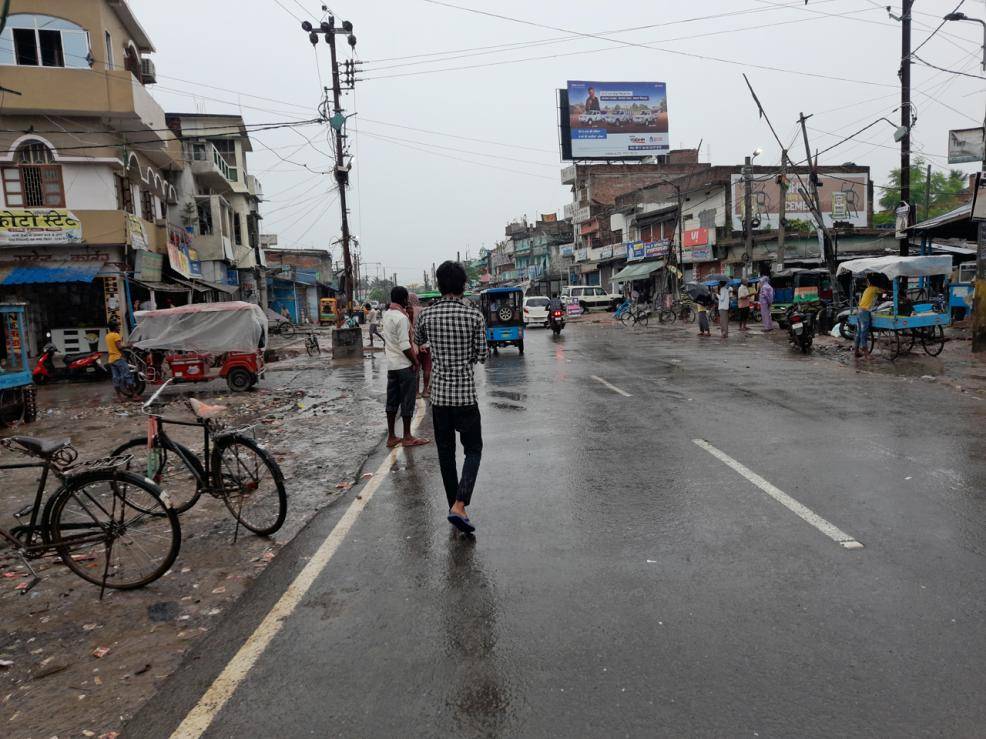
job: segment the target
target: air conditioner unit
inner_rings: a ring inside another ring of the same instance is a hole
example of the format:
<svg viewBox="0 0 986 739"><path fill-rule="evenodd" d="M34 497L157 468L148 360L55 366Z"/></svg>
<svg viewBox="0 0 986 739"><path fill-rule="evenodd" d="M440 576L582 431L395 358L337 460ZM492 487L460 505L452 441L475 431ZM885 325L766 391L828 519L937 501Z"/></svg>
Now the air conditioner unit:
<svg viewBox="0 0 986 739"><path fill-rule="evenodd" d="M149 83L152 84L156 83L156 72L153 60L146 58L141 58L141 75L145 84Z"/></svg>

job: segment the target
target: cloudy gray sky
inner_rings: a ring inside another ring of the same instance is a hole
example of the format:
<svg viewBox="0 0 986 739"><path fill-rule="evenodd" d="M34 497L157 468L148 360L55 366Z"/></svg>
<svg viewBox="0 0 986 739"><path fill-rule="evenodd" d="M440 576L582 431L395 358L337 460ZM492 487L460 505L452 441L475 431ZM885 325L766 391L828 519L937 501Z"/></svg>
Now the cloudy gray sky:
<svg viewBox="0 0 986 739"><path fill-rule="evenodd" d="M334 0L329 4L338 18L353 21L365 80L343 103L354 118L355 177L351 187L352 229L359 236L369 275L384 268L406 282L416 281L430 263L496 243L508 219L561 209L570 196L560 184L555 91L569 79L666 81L672 147L694 147L702 140L701 161L734 164L759 145L765 152L757 163L778 163L779 151L747 92L740 74L747 72L782 139L803 156L803 143L795 138L798 112L815 113L808 125L813 147L824 148L881 116L897 118L900 25L889 17L881 0L756 0L704 0L696 3L562 0L448 0L452 4L563 30L555 30L472 13L420 0ZM297 18L322 19L322 3L312 0L131 0L131 5L157 46L157 98L169 112L240 112L249 124L310 118L320 98L321 81L329 83L327 46L319 45L317 59ZM279 233L281 246L326 247L339 236L338 204L330 203L330 179L310 173L328 168L326 131L313 127L256 134L250 170L261 179L269 201L265 206L265 231ZM946 169L947 130L981 125L986 101L986 80L980 78L982 27L971 23L948 23L917 52L925 62L974 76L960 76L915 63L912 76L918 121L913 144L936 167ZM823 157L823 163L854 162L871 166L875 183L883 185L899 158L890 125L881 124ZM913 46L921 44L959 0L916 0ZM984 0L965 0L961 11L986 19ZM612 34L609 40L573 36L564 31L595 34ZM651 50L619 41L656 46Z"/></svg>

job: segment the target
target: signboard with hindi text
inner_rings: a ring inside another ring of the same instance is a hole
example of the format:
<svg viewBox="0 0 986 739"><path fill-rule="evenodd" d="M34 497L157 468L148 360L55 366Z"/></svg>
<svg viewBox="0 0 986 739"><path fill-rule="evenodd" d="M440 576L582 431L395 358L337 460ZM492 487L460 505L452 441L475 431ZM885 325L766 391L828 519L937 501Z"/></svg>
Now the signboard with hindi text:
<svg viewBox="0 0 986 739"><path fill-rule="evenodd" d="M0 210L0 246L29 246L53 244L77 244L82 242L82 230L81 223L72 212L66 209L30 208L10 208Z"/></svg>

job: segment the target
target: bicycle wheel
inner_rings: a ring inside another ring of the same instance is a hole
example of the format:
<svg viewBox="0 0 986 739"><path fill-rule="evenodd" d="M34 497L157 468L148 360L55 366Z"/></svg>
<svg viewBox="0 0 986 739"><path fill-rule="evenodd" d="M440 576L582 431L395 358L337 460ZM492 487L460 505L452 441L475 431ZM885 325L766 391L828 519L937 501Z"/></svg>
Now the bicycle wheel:
<svg viewBox="0 0 986 739"><path fill-rule="evenodd" d="M306 340L306 350L307 354L311 357L315 356L318 352L317 340L312 339Z"/></svg>
<svg viewBox="0 0 986 739"><path fill-rule="evenodd" d="M696 321L696 310L690 305L683 305L680 310L680 317L684 322L693 323Z"/></svg>
<svg viewBox="0 0 986 739"><path fill-rule="evenodd" d="M899 357L901 350L900 332L891 330L889 331L881 331L875 339L882 352L892 361Z"/></svg>
<svg viewBox="0 0 986 739"><path fill-rule="evenodd" d="M908 354L913 350L917 336L915 330L906 330L901 333L901 354Z"/></svg>
<svg viewBox="0 0 986 739"><path fill-rule="evenodd" d="M171 567L178 555L181 539L178 515L159 488L146 479L132 473L110 470L98 470L69 478L63 488L49 501L44 514L44 535L46 543L55 548L62 560L75 574L94 584L121 590L139 588L157 579Z"/></svg>
<svg viewBox="0 0 986 739"><path fill-rule="evenodd" d="M177 513L183 513L193 507L200 497L206 476L203 466L196 454L186 447L169 439L157 439L153 449L148 449L146 437L137 437L127 442L113 451L112 456L132 455L133 459L127 465L126 470L147 478L167 493Z"/></svg>
<svg viewBox="0 0 986 739"><path fill-rule="evenodd" d="M675 311L667 308L662 308L658 315L658 319L660 323L674 323L677 318Z"/></svg>
<svg viewBox="0 0 986 739"><path fill-rule="evenodd" d="M211 457L213 485L234 517L249 530L258 535L267 536L277 531L285 521L287 501L282 472L274 459L252 439L238 434L231 434L217 439Z"/></svg>
<svg viewBox="0 0 986 739"><path fill-rule="evenodd" d="M633 321L633 314L630 309L626 309L619 315L619 319L622 325L626 326L631 324Z"/></svg>
<svg viewBox="0 0 986 739"><path fill-rule="evenodd" d="M943 351L944 345L944 334L942 326L930 326L922 329L920 338L924 351L930 356L937 356Z"/></svg>
<svg viewBox="0 0 986 739"><path fill-rule="evenodd" d="M641 311L636 315L636 319L634 322L634 326L639 325L646 328L649 322L650 313L647 311Z"/></svg>

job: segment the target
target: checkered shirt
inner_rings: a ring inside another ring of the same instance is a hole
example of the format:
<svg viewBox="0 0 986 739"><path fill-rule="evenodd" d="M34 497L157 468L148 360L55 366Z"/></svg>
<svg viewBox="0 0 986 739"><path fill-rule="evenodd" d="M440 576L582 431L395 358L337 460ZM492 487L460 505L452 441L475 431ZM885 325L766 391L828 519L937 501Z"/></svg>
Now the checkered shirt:
<svg viewBox="0 0 986 739"><path fill-rule="evenodd" d="M432 356L431 401L435 406L465 406L478 404L475 385L473 364L484 363L488 355L488 349L485 333L485 322L479 310L466 301L452 298L442 298L425 309L416 322L416 343L420 345L429 343Z"/></svg>

